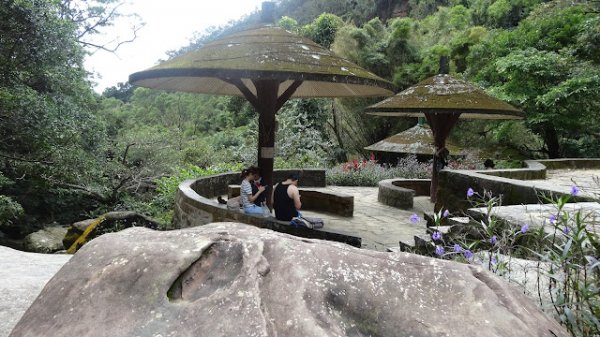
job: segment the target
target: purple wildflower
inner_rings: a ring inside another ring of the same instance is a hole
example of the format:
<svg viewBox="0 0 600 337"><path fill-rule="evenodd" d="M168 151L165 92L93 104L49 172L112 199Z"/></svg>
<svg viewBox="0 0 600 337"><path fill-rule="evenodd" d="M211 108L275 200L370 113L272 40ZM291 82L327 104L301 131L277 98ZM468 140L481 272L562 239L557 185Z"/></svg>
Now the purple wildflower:
<svg viewBox="0 0 600 337"><path fill-rule="evenodd" d="M493 255L491 259L491 263L492 265L496 265L497 264L497 260L495 255Z"/></svg>
<svg viewBox="0 0 600 337"><path fill-rule="evenodd" d="M456 253L460 253L462 250L461 246L459 244L455 244L453 248L453 251Z"/></svg>
<svg viewBox="0 0 600 337"><path fill-rule="evenodd" d="M415 223L419 222L420 219L417 214L412 214L410 217L410 221L413 223Z"/></svg>
<svg viewBox="0 0 600 337"><path fill-rule="evenodd" d="M467 197L472 197L475 193L473 189L472 188L468 188L467 193Z"/></svg>
<svg viewBox="0 0 600 337"><path fill-rule="evenodd" d="M433 236L431 236L434 241L436 241L441 240L442 236L442 235L439 231L435 231L432 235Z"/></svg>
<svg viewBox="0 0 600 337"><path fill-rule="evenodd" d="M569 234L571 230L569 226L565 226L563 229L563 233L565 234Z"/></svg>
<svg viewBox="0 0 600 337"><path fill-rule="evenodd" d="M443 213L443 217L448 217L450 214L449 210L447 208Z"/></svg>
<svg viewBox="0 0 600 337"><path fill-rule="evenodd" d="M549 222L554 225L556 224L557 220L558 219L556 215L551 215L549 218Z"/></svg>
<svg viewBox="0 0 600 337"><path fill-rule="evenodd" d="M468 260L469 260L473 257L473 253L469 250L465 250L463 253L463 256Z"/></svg>
<svg viewBox="0 0 600 337"><path fill-rule="evenodd" d="M497 237L498 236L494 235L490 238L490 243L493 245L495 245L497 241Z"/></svg>
<svg viewBox="0 0 600 337"><path fill-rule="evenodd" d="M528 224L524 224L521 228L520 232L522 233L526 233L529 229L529 228Z"/></svg>
<svg viewBox="0 0 600 337"><path fill-rule="evenodd" d="M575 185L574 184L571 188L571 194L572 196L576 196L580 191L580 189Z"/></svg>
<svg viewBox="0 0 600 337"><path fill-rule="evenodd" d="M435 254L439 256L442 256L443 255L445 251L443 247L441 246L436 246L435 250Z"/></svg>

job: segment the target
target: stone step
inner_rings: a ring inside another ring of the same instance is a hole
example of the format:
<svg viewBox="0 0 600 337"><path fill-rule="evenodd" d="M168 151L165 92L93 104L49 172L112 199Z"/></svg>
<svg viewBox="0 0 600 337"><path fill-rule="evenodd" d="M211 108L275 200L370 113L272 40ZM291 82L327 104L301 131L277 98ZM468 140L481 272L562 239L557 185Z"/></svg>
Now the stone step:
<svg viewBox="0 0 600 337"><path fill-rule="evenodd" d="M397 253L402 251L400 245L401 247L401 243L399 246L390 246L386 247L386 251L388 252Z"/></svg>
<svg viewBox="0 0 600 337"><path fill-rule="evenodd" d="M465 216L466 217L449 217L447 221L447 223L449 226L456 225L468 225L470 221L470 218Z"/></svg>
<svg viewBox="0 0 600 337"><path fill-rule="evenodd" d="M419 250L429 251L430 249L434 247L432 237L428 234L419 234L414 236L415 248Z"/></svg>
<svg viewBox="0 0 600 337"><path fill-rule="evenodd" d="M438 226L434 227L428 227L426 228L426 232L431 235L432 234L437 231L438 231L442 234L446 234L451 233L454 226Z"/></svg>
<svg viewBox="0 0 600 337"><path fill-rule="evenodd" d="M399 247L400 251L405 252L414 252L415 248L415 244L414 239L409 239L411 240L400 240L399 243Z"/></svg>

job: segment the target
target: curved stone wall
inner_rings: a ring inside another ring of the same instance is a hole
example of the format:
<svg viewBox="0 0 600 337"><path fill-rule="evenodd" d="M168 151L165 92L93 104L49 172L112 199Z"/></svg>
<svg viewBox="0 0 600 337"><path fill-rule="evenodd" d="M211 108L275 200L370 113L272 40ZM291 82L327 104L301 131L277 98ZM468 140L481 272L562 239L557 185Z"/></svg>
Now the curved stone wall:
<svg viewBox="0 0 600 337"><path fill-rule="evenodd" d="M330 230L326 228L315 230L290 226L287 222L279 221L272 217L265 217L246 214L242 212L227 209L226 205L219 204L214 198L218 196L227 194L229 185L240 183L239 173L227 173L200 178L195 180L187 180L180 184L176 195L174 215L174 222L179 228L198 226L214 222L240 222L302 237L321 239L342 242L361 248L361 238L339 231ZM274 172L274 181L281 181L291 173L300 173L302 186L313 187L325 187L325 170L279 170Z"/></svg>
<svg viewBox="0 0 600 337"><path fill-rule="evenodd" d="M566 193L536 186L531 180L542 180L546 178L547 167L552 169L567 168L587 169L592 168L600 168L600 159L556 159L552 160L534 160L526 161L527 167L522 169L491 170L479 171L455 170L441 170L440 175L436 209L448 209L453 212L464 211L472 206L466 195L466 191L470 188L478 192L487 191L492 191L494 195L502 195L502 205L536 204L540 203L539 195L543 194L549 197L557 197ZM575 201L593 201L593 198L577 196L571 200Z"/></svg>
<svg viewBox="0 0 600 337"><path fill-rule="evenodd" d="M387 179L379 182L378 185L378 201L386 205L403 209L411 209L413 206L413 200L415 196L428 196L430 193L431 180L427 179Z"/></svg>

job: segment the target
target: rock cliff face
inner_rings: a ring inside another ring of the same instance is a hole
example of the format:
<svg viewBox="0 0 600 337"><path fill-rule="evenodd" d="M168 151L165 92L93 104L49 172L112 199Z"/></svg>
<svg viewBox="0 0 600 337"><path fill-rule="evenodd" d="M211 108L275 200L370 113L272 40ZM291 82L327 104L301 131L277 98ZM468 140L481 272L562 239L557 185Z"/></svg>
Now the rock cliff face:
<svg viewBox="0 0 600 337"><path fill-rule="evenodd" d="M131 228L118 233L106 234L85 245L49 283L12 332L11 337L33 336L339 336L569 336L556 322L545 315L527 298L502 280L476 267L403 253L395 254L361 250L342 244L304 239L235 223L217 223L200 227L168 232L158 232L143 228Z"/></svg>

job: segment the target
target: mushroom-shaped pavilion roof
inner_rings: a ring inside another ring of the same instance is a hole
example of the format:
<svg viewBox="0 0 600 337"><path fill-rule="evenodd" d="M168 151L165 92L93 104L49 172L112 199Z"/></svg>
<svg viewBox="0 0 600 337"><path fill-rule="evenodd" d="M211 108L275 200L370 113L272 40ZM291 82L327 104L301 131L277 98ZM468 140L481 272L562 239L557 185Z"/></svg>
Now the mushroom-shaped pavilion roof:
<svg viewBox="0 0 600 337"><path fill-rule="evenodd" d="M364 110L371 115L389 116L419 117L426 113L435 113L440 115L449 114L461 114L460 118L485 119L519 119L525 116L520 110L505 102L488 95L481 89L465 81L454 78L447 74L439 74L426 79L395 95L368 107Z"/></svg>
<svg viewBox="0 0 600 337"><path fill-rule="evenodd" d="M519 119L524 117L523 112L509 104L493 97L468 82L454 78L447 74L447 57L442 57L440 61L441 74L436 75L422 81L395 95L364 109L368 114L384 116L418 117L425 116L432 130L435 148L433 159L431 186L431 200L436 201L437 196L438 176L439 170L443 168L448 151L445 145L451 130L459 118L488 119Z"/></svg>
<svg viewBox="0 0 600 337"><path fill-rule="evenodd" d="M364 149L369 151L380 152L399 153L421 155L433 155L435 151L433 136L431 129L427 124L418 124L413 127L366 147ZM457 153L461 151L461 148L452 144L446 144L446 148L452 153Z"/></svg>
<svg viewBox="0 0 600 337"><path fill-rule="evenodd" d="M130 76L130 82L135 85L158 89L224 95L247 96L239 90L238 79L256 96L256 89L252 80L281 80L278 95L282 95L295 81L302 81L290 98L315 97L384 96L394 94L394 86L389 82L366 70L346 60L335 55L330 51L310 40L296 35L276 26L260 26L254 28L238 32L206 44L198 49L176 57L147 70L135 73Z"/></svg>

